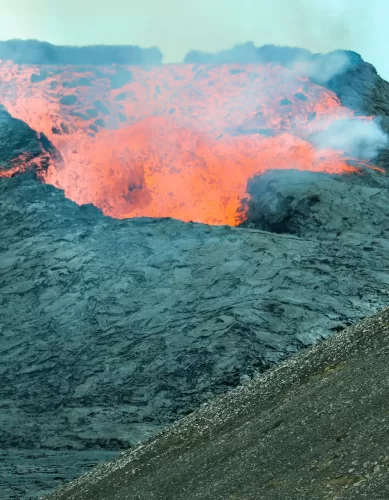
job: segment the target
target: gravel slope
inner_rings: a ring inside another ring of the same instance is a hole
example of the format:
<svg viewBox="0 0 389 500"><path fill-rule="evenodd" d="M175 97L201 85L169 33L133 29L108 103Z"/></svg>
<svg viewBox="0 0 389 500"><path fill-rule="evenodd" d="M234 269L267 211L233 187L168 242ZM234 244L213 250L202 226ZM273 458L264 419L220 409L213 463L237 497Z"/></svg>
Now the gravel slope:
<svg viewBox="0 0 389 500"><path fill-rule="evenodd" d="M386 309L269 371L263 376L215 400L139 447L104 465L46 498L50 500L141 500L146 499L171 500L238 500L296 500L353 499L384 500L389 498L389 417L388 413L389 355L389 309Z"/></svg>

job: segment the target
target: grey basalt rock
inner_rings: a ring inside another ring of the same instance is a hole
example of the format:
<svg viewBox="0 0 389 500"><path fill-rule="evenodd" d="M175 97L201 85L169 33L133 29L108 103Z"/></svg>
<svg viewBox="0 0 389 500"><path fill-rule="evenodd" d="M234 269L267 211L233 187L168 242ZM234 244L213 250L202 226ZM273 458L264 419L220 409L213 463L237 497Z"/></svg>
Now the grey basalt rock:
<svg viewBox="0 0 389 500"><path fill-rule="evenodd" d="M389 244L387 238L368 233L356 238L347 235L321 241L316 238L276 234L248 228L212 227L166 219L115 220L104 216L93 206L79 206L64 197L63 192L35 180L33 172L0 180L0 282L0 402L0 444L9 453L0 466L8 482L1 484L0 490L5 498L19 498L21 485L31 497L83 472L100 452L103 459L110 452L127 448L156 432L210 399L317 341L371 313L388 302L389 284L387 273ZM45 456L19 478L11 470L31 461L29 450L38 450ZM64 465L62 472L51 475L44 472L52 462ZM69 465L77 452L81 453L79 471Z"/></svg>
<svg viewBox="0 0 389 500"><path fill-rule="evenodd" d="M363 243L365 237L386 237L389 230L389 209L388 205L389 185L387 174L366 170L358 174L343 176L312 172L291 170L287 171L271 171L251 179L248 184L248 191L250 195L248 219L243 225L277 233L293 234L298 236L322 239L335 239L341 235L350 237Z"/></svg>

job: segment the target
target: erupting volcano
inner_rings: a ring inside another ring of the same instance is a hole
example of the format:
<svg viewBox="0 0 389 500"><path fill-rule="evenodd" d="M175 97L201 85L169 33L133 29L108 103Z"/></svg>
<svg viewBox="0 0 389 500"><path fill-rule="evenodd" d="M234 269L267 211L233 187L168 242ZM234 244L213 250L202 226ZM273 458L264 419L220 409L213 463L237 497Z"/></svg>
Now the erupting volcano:
<svg viewBox="0 0 389 500"><path fill-rule="evenodd" d="M149 217L168 217L211 224L238 225L247 218L247 184L250 178L271 169L295 169L341 174L357 171L361 158L356 158L341 146L328 142L316 142L315 138L334 124L347 120L368 127L372 119L359 116L341 103L335 93L312 81L304 72L304 68L288 68L275 64L180 64L143 67L131 66L22 65L4 60L0 65L2 102L13 116L23 120L32 128L48 137L59 153L40 174L43 180L64 190L67 197L79 204L91 203L102 209L105 214L116 218Z"/></svg>
<svg viewBox="0 0 389 500"><path fill-rule="evenodd" d="M40 498L129 447L148 453L146 440L192 412L196 426L208 440L208 420L198 420L194 410L239 385L245 415L249 413L248 382L290 357L388 305L389 231L389 84L378 75L376 69L354 52L337 51L322 55L300 49L249 44L216 54L190 52L182 64L163 64L159 50L125 46L66 47L41 42L13 40L0 43L0 450L0 498ZM273 429L266 424L247 446L250 457L259 440L268 448L270 436L291 428L288 421ZM324 373L322 359L317 358L318 386L338 381L339 369ZM110 500L113 482L125 485L117 499L130 495L118 469L102 487ZM300 468L305 473L319 455L309 440ZM215 416L221 432L234 430L220 412L218 397ZM178 498L170 475L160 499ZM274 471L257 470L254 475L270 485ZM285 412L273 413L276 394L271 393L268 409L277 421ZM205 498L196 485L202 483L201 472L194 489L196 498ZM236 481L226 497L241 493ZM142 496L142 471L136 496ZM322 469L326 493L329 475ZM161 455L169 459L170 448L164 448ZM187 499L191 483L181 495ZM285 385L280 384L282 406ZM261 498L261 489L249 493ZM237 455L231 445L226 452Z"/></svg>

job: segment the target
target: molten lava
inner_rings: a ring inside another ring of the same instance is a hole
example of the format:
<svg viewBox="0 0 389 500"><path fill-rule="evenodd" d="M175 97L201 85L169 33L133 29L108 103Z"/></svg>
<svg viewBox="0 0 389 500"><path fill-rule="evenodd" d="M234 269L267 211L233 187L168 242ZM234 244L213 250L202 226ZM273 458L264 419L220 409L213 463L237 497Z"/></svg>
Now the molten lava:
<svg viewBox="0 0 389 500"><path fill-rule="evenodd" d="M79 204L92 203L102 209L105 214L118 218L139 217L169 217L213 224L237 225L246 219L245 199L247 182L253 176L271 169L294 169L318 171L338 174L356 171L343 151L315 148L310 141L311 135L324 129L333 120L342 119L369 120L354 116L351 110L342 106L335 94L293 71L272 65L166 65L152 68L140 67L43 67L24 66L2 61L0 89L3 103L12 115L23 120L33 129L46 135L61 154L61 159L51 163L47 171L42 173L43 180L65 190L65 195Z"/></svg>

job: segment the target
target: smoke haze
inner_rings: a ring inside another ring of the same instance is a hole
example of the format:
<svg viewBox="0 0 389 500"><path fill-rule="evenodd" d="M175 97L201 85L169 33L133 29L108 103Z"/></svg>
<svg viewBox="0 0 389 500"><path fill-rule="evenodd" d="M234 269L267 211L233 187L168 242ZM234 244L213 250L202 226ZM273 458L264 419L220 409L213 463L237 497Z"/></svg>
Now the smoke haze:
<svg viewBox="0 0 389 500"><path fill-rule="evenodd" d="M389 6L386 0L264 0L154 0L112 0L108 3L95 0L33 0L0 0L1 39L18 38L34 38L57 44L79 45L100 44L135 44L143 46L158 46L164 54L166 62L181 62L188 50L218 51L249 40L258 45L269 43L302 47L314 51L325 52L337 49L349 49L360 53L369 62L373 63L383 77L389 79L389 62L385 53L389 38L385 23L389 13Z"/></svg>

